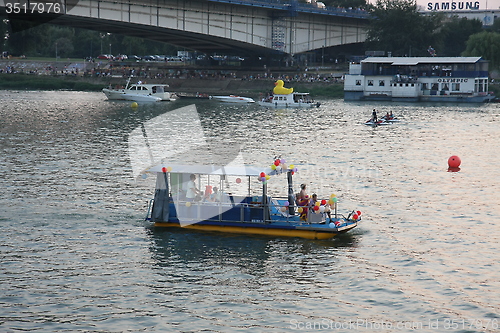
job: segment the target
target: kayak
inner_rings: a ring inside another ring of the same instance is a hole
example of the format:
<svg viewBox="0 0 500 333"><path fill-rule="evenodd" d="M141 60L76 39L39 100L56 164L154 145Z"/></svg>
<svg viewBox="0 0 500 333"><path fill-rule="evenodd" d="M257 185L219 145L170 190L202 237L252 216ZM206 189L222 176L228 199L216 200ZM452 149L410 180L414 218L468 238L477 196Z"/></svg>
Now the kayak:
<svg viewBox="0 0 500 333"><path fill-rule="evenodd" d="M386 120L381 119L375 122L371 119L367 121L363 124L371 126L387 125L390 123L385 121Z"/></svg>
<svg viewBox="0 0 500 333"><path fill-rule="evenodd" d="M401 121L397 118L393 116L391 117L384 116L380 119L383 120L386 122L398 122Z"/></svg>

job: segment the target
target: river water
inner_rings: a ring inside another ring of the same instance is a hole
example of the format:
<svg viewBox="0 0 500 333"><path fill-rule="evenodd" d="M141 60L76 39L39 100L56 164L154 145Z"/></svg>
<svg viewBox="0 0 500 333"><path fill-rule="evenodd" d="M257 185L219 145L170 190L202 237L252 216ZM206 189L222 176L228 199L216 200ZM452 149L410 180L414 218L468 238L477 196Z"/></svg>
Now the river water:
<svg viewBox="0 0 500 333"><path fill-rule="evenodd" d="M359 227L343 237L327 241L159 230L144 221L146 201L152 197L154 179L134 179L128 142L129 133L159 116L194 102L185 100L130 106L130 102L110 102L101 93L1 91L0 128L0 332L237 332L344 331L494 332L500 328L500 225L500 104L472 105L372 103L346 103L341 100L323 100L321 108L308 110L268 110L255 105L224 105L209 101L194 101L200 121L193 125L206 144L199 160L215 155L217 160L228 151L238 151L248 164L267 167L278 154L297 166L296 184L305 183L323 199L336 192L341 211L361 210L363 219ZM381 114L391 110L402 122L375 128L362 125L375 107ZM456 154L463 160L459 172L448 172L447 159Z"/></svg>

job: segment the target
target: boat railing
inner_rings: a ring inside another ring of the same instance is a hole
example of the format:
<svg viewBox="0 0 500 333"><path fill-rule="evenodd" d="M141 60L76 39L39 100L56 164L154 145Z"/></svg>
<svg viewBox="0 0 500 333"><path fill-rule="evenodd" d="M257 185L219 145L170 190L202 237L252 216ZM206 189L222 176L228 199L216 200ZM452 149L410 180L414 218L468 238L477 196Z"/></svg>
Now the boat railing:
<svg viewBox="0 0 500 333"><path fill-rule="evenodd" d="M146 200L147 210L145 218L146 221L151 220L152 207L153 205L154 199L151 199L147 201Z"/></svg>
<svg viewBox="0 0 500 333"><path fill-rule="evenodd" d="M196 201L191 201L170 197L170 206L169 219L173 220L180 219L217 221L250 222L258 223L289 222L298 216L297 211L297 207L293 207L293 214L289 214L289 206L281 203L288 200L285 198L274 198L268 197L267 204L260 201L240 201L240 197L229 196L227 200L219 201L208 201L204 200ZM154 199L147 200L147 211L145 220L151 220L152 211Z"/></svg>

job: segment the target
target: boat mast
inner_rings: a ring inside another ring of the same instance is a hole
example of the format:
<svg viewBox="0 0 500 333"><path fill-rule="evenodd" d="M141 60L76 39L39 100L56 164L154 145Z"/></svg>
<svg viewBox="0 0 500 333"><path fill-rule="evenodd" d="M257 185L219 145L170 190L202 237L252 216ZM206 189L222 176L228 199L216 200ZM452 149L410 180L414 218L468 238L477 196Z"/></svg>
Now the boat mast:
<svg viewBox="0 0 500 333"><path fill-rule="evenodd" d="M289 205L288 207L289 211L289 215L294 215L295 210L294 205L295 200L294 195L292 177L292 170L288 170L287 172L288 190L288 199Z"/></svg>
<svg viewBox="0 0 500 333"><path fill-rule="evenodd" d="M263 222L266 223L269 219L269 208L267 196L267 182L265 181L264 180L263 185L262 199L263 211Z"/></svg>
<svg viewBox="0 0 500 333"><path fill-rule="evenodd" d="M167 169L164 167L163 166L162 170L164 178L165 183L166 199L166 204L163 205L163 216L166 222L167 220L168 222L169 216L170 198L168 177L167 173Z"/></svg>

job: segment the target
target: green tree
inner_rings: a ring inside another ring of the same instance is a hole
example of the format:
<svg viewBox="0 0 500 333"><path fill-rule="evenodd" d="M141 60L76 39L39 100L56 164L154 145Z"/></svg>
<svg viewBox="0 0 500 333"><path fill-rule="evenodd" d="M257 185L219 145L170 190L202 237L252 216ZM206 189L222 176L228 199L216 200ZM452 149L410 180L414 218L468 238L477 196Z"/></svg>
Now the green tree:
<svg viewBox="0 0 500 333"><path fill-rule="evenodd" d="M67 38L63 37L57 39L54 43L54 51L58 57L70 57L73 53L74 48L71 40Z"/></svg>
<svg viewBox="0 0 500 333"><path fill-rule="evenodd" d="M471 35L467 41L466 45L466 49L462 55L465 56L480 56L484 59L489 60L491 68L498 68L500 65L500 33L494 32L482 31L482 32Z"/></svg>
<svg viewBox="0 0 500 333"><path fill-rule="evenodd" d="M442 28L442 43L439 48L440 49L439 56L460 56L462 52L466 50L466 42L470 35L481 32L483 30L481 21L477 19L468 19L464 17L460 18L457 16L452 16L445 21Z"/></svg>
<svg viewBox="0 0 500 333"><path fill-rule="evenodd" d="M424 15L418 12L416 1L412 0L378 0L372 9L372 16L369 27L366 45L368 49L392 52L392 56L423 56L428 55L427 50L429 45L439 44L441 36L439 32L442 16L438 14Z"/></svg>

